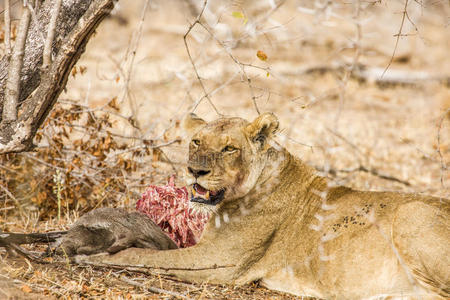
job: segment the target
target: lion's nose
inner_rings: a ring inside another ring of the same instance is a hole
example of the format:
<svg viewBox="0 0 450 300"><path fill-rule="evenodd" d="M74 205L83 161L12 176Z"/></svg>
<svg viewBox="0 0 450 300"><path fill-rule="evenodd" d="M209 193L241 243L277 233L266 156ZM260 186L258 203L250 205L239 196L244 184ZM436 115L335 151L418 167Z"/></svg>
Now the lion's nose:
<svg viewBox="0 0 450 300"><path fill-rule="evenodd" d="M190 173L196 178L209 174L212 171L208 170L194 169L190 167L188 167L188 169L189 173Z"/></svg>

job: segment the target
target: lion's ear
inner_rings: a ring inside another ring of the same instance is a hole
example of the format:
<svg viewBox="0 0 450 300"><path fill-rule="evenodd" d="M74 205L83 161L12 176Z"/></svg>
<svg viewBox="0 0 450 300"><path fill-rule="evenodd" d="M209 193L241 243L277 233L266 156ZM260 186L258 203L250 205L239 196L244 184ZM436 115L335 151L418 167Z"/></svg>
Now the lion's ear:
<svg viewBox="0 0 450 300"><path fill-rule="evenodd" d="M196 132L204 126L206 125L206 121L205 121L193 113L189 113L184 119L182 122L182 126L185 131L189 136L193 136Z"/></svg>
<svg viewBox="0 0 450 300"><path fill-rule="evenodd" d="M255 142L260 142L262 146L268 137L272 136L275 133L279 126L279 122L277 117L272 113L268 112L262 114L246 127L246 131L251 140Z"/></svg>

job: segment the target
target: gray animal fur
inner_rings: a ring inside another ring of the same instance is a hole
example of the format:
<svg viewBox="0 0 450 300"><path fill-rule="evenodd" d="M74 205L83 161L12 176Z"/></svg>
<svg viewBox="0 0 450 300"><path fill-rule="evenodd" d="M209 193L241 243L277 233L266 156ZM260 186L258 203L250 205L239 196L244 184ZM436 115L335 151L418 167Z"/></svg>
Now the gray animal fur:
<svg viewBox="0 0 450 300"><path fill-rule="evenodd" d="M80 255L89 255L103 252L114 253L130 247L159 249L157 250L175 249L179 247L148 217L144 214L139 212L128 212L124 209L118 208L100 208L90 211L84 215L74 223L66 235L56 241L57 252L62 252L69 256Z"/></svg>

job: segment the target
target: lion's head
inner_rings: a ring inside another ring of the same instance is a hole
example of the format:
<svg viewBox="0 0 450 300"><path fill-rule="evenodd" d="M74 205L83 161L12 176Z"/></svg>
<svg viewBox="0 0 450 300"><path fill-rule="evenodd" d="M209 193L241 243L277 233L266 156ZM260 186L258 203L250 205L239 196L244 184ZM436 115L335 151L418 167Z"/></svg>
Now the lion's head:
<svg viewBox="0 0 450 300"><path fill-rule="evenodd" d="M257 184L267 163L270 151L275 143L270 140L278 127L278 119L271 113L264 113L250 123L242 118L221 118L209 123L191 113L184 121L184 128L193 135L189 147L189 155L186 180L188 185L191 185L191 203L193 207L202 210L214 211L224 202L242 197L249 193Z"/></svg>

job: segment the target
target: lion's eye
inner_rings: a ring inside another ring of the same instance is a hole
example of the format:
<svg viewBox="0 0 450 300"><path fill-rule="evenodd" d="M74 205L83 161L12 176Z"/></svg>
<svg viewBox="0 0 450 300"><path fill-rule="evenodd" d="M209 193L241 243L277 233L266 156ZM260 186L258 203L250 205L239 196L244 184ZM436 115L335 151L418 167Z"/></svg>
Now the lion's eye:
<svg viewBox="0 0 450 300"><path fill-rule="evenodd" d="M233 152L238 149L230 145L229 145L225 147L224 147L222 151L225 152Z"/></svg>
<svg viewBox="0 0 450 300"><path fill-rule="evenodd" d="M192 142L195 146L199 146L200 145L200 141L196 139L192 140Z"/></svg>

